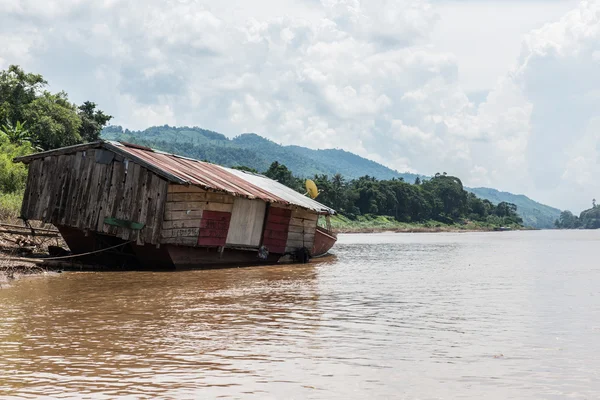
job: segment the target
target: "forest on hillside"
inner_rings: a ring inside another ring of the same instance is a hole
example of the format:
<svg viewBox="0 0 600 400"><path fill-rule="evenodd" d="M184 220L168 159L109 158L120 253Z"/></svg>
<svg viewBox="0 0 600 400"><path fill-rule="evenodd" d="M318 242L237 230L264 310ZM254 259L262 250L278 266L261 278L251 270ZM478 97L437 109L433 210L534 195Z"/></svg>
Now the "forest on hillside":
<svg viewBox="0 0 600 400"><path fill-rule="evenodd" d="M380 179L402 178L413 181L418 175L395 171L385 166L341 149L312 149L300 146L282 145L253 133L245 133L230 139L222 134L197 127L174 127L166 125L151 127L141 131L133 131L117 126L109 126L103 130L102 137L106 139L130 142L176 154L184 154L190 158L205 159L228 167L244 165L262 171L266 170L275 159L283 163L298 176L308 177L318 174L334 175L339 172L351 180L365 175L374 176Z"/></svg>
<svg viewBox="0 0 600 400"><path fill-rule="evenodd" d="M430 179L423 180L417 178L413 185L401 179L381 180L368 176L348 181L339 174L332 177L325 175L317 175L313 178L319 189L318 201L336 210L351 219L361 215L371 215L390 216L398 221L415 223L433 220L445 224L463 224L475 222L491 226L521 226L523 221L517 213L517 205L503 202L496 205L487 200L482 200L472 193L465 191L460 178L438 173ZM286 166L274 161L264 175L300 192L304 192L304 180L294 176ZM247 167L237 167L244 170L257 171Z"/></svg>
<svg viewBox="0 0 600 400"><path fill-rule="evenodd" d="M579 216L574 215L573 213L567 210L563 211L555 223L556 228L561 229L600 229L600 205L596 204L595 198L592 202L592 208L582 211Z"/></svg>

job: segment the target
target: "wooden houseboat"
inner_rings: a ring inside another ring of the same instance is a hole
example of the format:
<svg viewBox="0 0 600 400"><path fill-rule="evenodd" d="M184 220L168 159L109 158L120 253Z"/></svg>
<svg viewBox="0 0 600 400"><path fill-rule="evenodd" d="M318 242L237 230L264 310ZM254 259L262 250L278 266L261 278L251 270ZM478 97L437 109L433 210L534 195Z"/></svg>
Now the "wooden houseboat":
<svg viewBox="0 0 600 400"><path fill-rule="evenodd" d="M82 254L121 245L116 251L102 252L93 256L93 262L134 267L165 268L272 263L280 262L283 256L300 262L325 253L335 244L336 236L329 230L329 218L335 211L306 196L262 175L232 169L127 143L108 141L90 143L67 147L16 158L15 162L29 163L28 178L21 211L24 220L39 220L56 225L73 254Z"/></svg>

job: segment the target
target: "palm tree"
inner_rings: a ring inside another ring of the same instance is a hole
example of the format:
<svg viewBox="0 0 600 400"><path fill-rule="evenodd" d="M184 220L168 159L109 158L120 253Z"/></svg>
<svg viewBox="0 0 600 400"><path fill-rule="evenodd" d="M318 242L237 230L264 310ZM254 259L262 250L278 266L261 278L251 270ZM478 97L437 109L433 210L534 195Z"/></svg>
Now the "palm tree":
<svg viewBox="0 0 600 400"><path fill-rule="evenodd" d="M7 119L7 123L3 125L0 129L0 133L5 135L8 139L10 143L14 144L19 145L26 143L31 144L32 139L29 135L29 131L25 128L25 124L18 121L14 127L11 122Z"/></svg>

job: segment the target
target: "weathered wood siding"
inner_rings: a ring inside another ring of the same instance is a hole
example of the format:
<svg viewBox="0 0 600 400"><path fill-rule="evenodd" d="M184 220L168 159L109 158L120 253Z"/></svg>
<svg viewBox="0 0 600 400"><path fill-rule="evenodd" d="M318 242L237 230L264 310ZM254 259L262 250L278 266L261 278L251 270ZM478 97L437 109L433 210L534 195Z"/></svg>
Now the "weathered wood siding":
<svg viewBox="0 0 600 400"><path fill-rule="evenodd" d="M263 230L267 202L260 200L252 200L238 197L235 198L231 216L231 222L226 242L228 245L232 245L256 247L260 246Z"/></svg>
<svg viewBox="0 0 600 400"><path fill-rule="evenodd" d="M288 232L286 247L286 252L293 251L299 248L305 247L311 250L313 246L318 217L317 213L304 209L296 208L292 210L292 212Z"/></svg>
<svg viewBox="0 0 600 400"><path fill-rule="evenodd" d="M285 214L286 219L289 219L286 235L279 235L285 239L285 252L291 252L303 247L312 249L314 242L315 232L317 224L318 216L316 212L293 206L287 206L275 203L270 206L272 211L279 210L289 210L290 214ZM273 228L273 224L268 224L266 228L268 230ZM277 212L277 215L283 216L282 212ZM278 232L270 232L270 236Z"/></svg>
<svg viewBox="0 0 600 400"><path fill-rule="evenodd" d="M285 253L287 242L292 210L287 208L282 208L271 205L268 209L266 223L264 230L262 244L268 248L270 252L280 254Z"/></svg>
<svg viewBox="0 0 600 400"><path fill-rule="evenodd" d="M246 245L258 247L257 241L258 233L257 226L261 227L262 240L268 242L274 234L286 233L282 237L284 241L277 248L277 252L292 251L302 247L311 249L313 245L318 216L315 212L292 206L287 206L279 204L270 204L270 210L289 210L290 215L285 218L287 229L273 233L268 221L263 228L265 216L263 207L255 207L257 200L251 200L241 199L230 195L207 191L193 186L169 184L161 235L161 243L175 244L187 246L213 246L222 245L223 226L216 229L214 225L202 220L204 211L211 211L225 213L232 213L231 221L228 229L226 244L231 245ZM234 204L238 202L238 217L234 216ZM243 235L247 236L244 240L240 239ZM214 220L213 215L209 219Z"/></svg>
<svg viewBox="0 0 600 400"><path fill-rule="evenodd" d="M174 184L169 184L168 189L167 200L165 208L164 219L161 235L161 242L165 243L189 246L198 246L203 215L204 210L231 213L233 208L234 197L230 195L206 191L197 187ZM207 226L204 229L212 229Z"/></svg>
<svg viewBox="0 0 600 400"><path fill-rule="evenodd" d="M231 222L231 213L227 212L204 210L201 222L199 235L197 244L200 246L217 247L225 246Z"/></svg>
<svg viewBox="0 0 600 400"><path fill-rule="evenodd" d="M105 150L91 149L70 154L56 155L34 160L29 165L28 179L21 212L26 219L40 220L59 226L64 226L116 236L126 240L136 240L140 243L159 243L165 200L168 185L166 181L144 168L115 156ZM104 224L105 217L110 217L144 224L144 228L140 231Z"/></svg>

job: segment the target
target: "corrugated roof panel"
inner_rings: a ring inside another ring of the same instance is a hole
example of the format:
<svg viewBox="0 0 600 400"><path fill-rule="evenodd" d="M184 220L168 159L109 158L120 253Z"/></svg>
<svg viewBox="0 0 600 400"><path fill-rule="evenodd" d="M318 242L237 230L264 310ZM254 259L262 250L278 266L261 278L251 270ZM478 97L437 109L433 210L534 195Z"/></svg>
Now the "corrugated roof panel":
<svg viewBox="0 0 600 400"><path fill-rule="evenodd" d="M253 199L257 198L269 202L291 204L322 213L335 214L334 210L275 181L261 175L253 174L175 155L141 148L139 146L131 147L124 143L108 142L107 144L120 151L151 165L156 169L164 173L164 177L176 183L188 183L192 185L224 192Z"/></svg>
<svg viewBox="0 0 600 400"><path fill-rule="evenodd" d="M326 212L332 214L336 212L334 210L290 188L262 175L253 174L242 171L218 166L225 170L226 170L230 173L238 176L248 182L256 186L263 188L272 194L282 199L291 204L295 204L304 208L310 209L321 212Z"/></svg>

